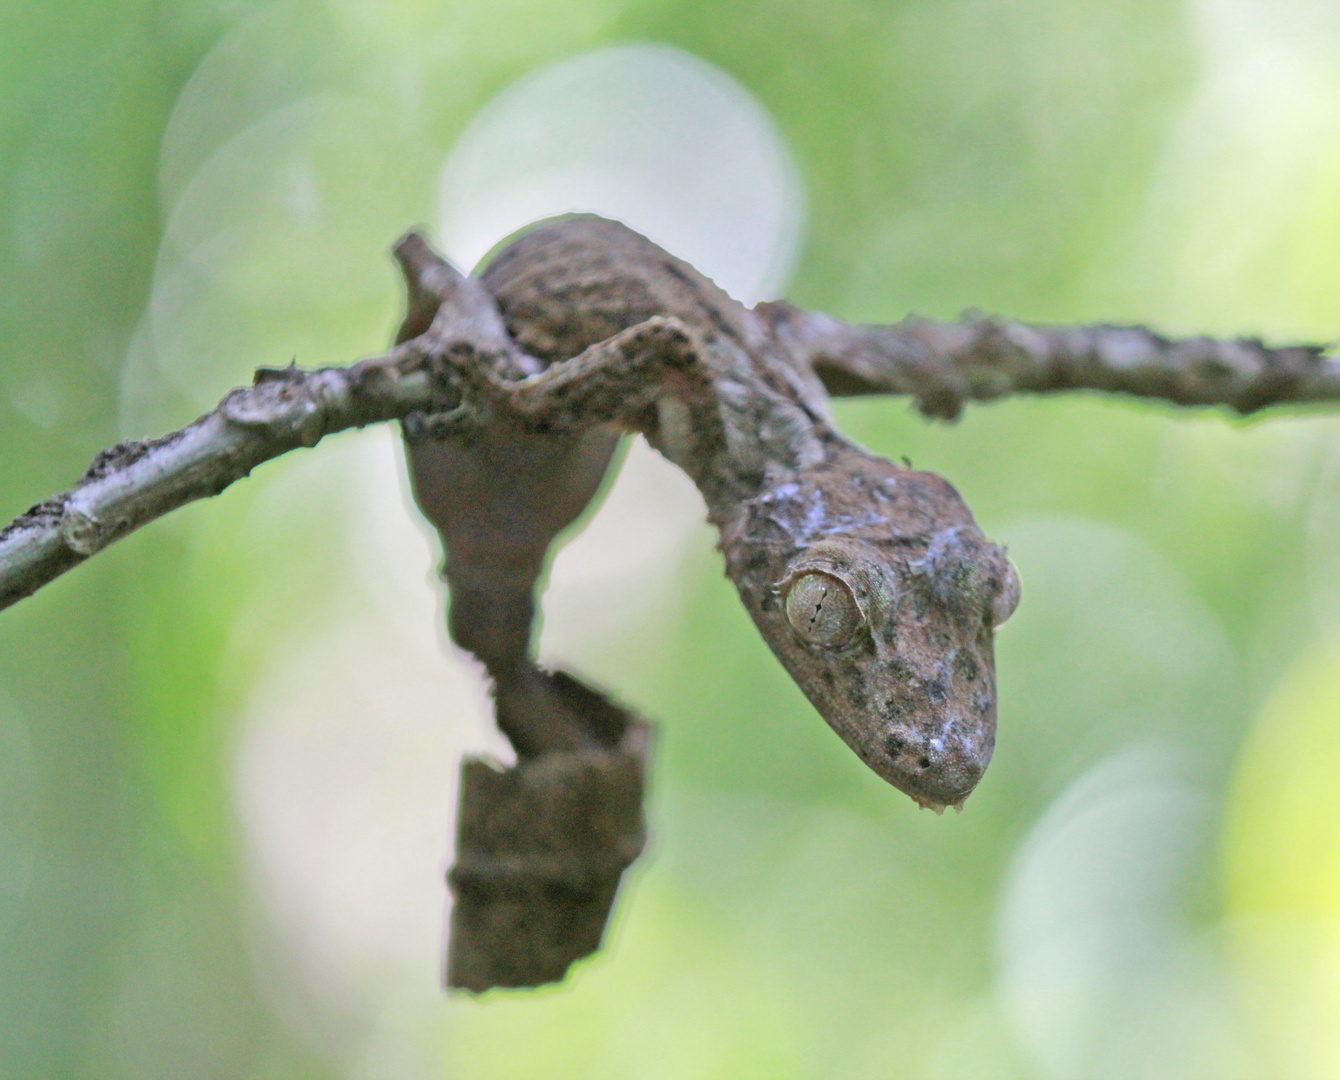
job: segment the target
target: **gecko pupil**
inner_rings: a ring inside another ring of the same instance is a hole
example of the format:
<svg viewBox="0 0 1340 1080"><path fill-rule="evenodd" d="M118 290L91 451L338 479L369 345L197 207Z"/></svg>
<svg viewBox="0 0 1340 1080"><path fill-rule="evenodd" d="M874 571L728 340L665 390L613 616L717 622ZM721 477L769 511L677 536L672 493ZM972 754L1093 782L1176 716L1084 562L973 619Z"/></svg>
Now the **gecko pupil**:
<svg viewBox="0 0 1340 1080"><path fill-rule="evenodd" d="M834 647L845 643L861 621L860 611L850 591L844 583L834 576L817 570L799 574L792 583L786 597L785 607L788 620L801 638L811 644L823 647Z"/></svg>

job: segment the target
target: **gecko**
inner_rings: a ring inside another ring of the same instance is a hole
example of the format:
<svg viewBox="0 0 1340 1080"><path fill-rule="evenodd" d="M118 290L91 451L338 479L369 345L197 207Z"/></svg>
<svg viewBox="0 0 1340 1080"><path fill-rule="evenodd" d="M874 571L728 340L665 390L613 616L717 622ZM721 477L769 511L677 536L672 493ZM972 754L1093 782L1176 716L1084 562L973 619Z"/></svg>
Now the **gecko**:
<svg viewBox="0 0 1340 1080"><path fill-rule="evenodd" d="M986 538L958 493L944 478L875 456L839 433L811 350L786 331L788 305L743 306L688 264L621 223L590 215L573 215L531 227L490 260L479 279L494 301L502 324L489 333L510 340L491 357L465 345L436 360L462 400L409 445L412 477L420 503L443 532L453 596L452 635L482 658L499 685L499 722L523 756L590 738L580 723L527 725L524 718L546 694L545 675L527 659L534 595L547 545L594 498L621 432L638 433L694 481L716 528L727 574L764 641L825 721L868 767L925 808L960 807L982 777L994 749L997 711L993 635L1019 603L1020 580L1004 549ZM401 340L419 330L410 312Z"/></svg>

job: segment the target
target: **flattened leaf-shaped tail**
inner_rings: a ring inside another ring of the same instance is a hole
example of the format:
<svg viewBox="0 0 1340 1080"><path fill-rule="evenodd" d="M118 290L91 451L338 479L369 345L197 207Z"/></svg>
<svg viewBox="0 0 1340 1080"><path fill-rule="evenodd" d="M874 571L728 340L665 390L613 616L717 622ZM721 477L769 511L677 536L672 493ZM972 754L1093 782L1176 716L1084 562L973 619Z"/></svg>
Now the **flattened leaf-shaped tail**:
<svg viewBox="0 0 1340 1080"><path fill-rule="evenodd" d="M642 804L651 727L630 713L622 710L623 734L611 745L586 745L576 750L548 752L504 770L478 758L463 761L456 863L447 876L454 896L446 969L446 986L478 993L493 987L531 987L561 980L572 963L598 950L623 871L639 856L646 838ZM569 694L598 696L563 672L551 676ZM618 709L602 697L602 710Z"/></svg>

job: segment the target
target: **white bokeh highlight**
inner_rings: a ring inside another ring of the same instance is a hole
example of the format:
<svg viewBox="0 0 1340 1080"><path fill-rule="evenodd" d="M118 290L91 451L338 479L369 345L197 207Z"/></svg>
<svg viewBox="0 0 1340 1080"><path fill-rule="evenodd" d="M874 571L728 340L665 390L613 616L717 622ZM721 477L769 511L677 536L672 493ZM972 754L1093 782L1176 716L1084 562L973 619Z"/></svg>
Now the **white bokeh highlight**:
<svg viewBox="0 0 1340 1080"><path fill-rule="evenodd" d="M772 120L749 92L724 73L690 54L663 45L637 44L597 50L543 68L514 83L485 106L448 154L441 179L437 234L448 255L459 264L471 268L501 239L533 221L568 212L591 211L621 220L691 263L747 305L776 295L787 279L798 247L803 217L799 175Z"/></svg>
<svg viewBox="0 0 1340 1080"><path fill-rule="evenodd" d="M1148 744L1119 751L1087 772L1053 803L1018 850L1008 877L999 926L997 995L1001 1011L1042 1076L1058 1080L1227 1078L1244 1074L1245 1051L1235 1031L1237 1017L1211 942L1192 935L1183 914L1189 869L1211 823L1212 801L1187 780L1186 757Z"/></svg>

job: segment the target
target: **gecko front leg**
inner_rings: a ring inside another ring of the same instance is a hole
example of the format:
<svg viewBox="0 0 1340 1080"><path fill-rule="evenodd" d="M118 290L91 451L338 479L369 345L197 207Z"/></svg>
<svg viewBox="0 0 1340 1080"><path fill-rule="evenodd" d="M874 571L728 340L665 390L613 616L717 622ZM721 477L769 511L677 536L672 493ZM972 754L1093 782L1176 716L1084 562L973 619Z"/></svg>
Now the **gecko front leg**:
<svg viewBox="0 0 1340 1080"><path fill-rule="evenodd" d="M554 435L610 426L642 433L654 447L683 469L703 488L731 475L725 459L733 452L723 412L711 350L678 318L657 316L631 327L538 374L517 380L506 380L464 350L444 358L478 424L498 418L535 434Z"/></svg>

